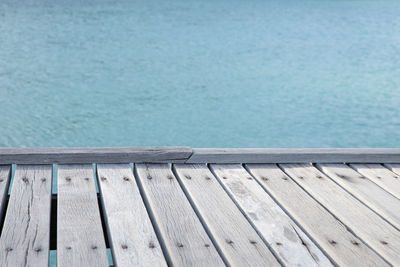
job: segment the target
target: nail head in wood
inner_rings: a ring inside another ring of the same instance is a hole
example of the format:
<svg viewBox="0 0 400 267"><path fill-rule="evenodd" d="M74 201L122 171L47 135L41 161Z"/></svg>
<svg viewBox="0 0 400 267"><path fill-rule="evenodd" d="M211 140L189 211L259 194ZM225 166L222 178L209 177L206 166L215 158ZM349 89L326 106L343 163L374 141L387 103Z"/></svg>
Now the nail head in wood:
<svg viewBox="0 0 400 267"><path fill-rule="evenodd" d="M333 240L329 240L329 243L332 245L336 245L337 243L337 242Z"/></svg>

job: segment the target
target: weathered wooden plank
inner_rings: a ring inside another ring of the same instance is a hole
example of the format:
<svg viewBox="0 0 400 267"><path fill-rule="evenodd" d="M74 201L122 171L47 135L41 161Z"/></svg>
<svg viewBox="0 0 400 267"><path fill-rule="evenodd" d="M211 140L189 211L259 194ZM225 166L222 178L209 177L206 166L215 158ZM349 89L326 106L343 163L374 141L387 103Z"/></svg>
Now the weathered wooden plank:
<svg viewBox="0 0 400 267"><path fill-rule="evenodd" d="M235 149L213 148L200 148L192 149L189 147L122 147L120 148L0 148L0 164L9 164L13 163L22 164L42 164L57 163L61 164L94 163L129 163L133 162L140 163L147 162L168 163L181 163L185 162L190 163L304 163L308 162L325 163L340 163L344 162L353 163L400 163L400 149L333 149L329 148L315 149L271 149L257 148L251 149L243 148Z"/></svg>
<svg viewBox="0 0 400 267"><path fill-rule="evenodd" d="M70 266L108 266L108 261L100 216L99 209L95 187L92 165L59 165L58 170L58 192L57 223L57 267Z"/></svg>
<svg viewBox="0 0 400 267"><path fill-rule="evenodd" d="M387 163L389 164L384 164L385 167L389 169L396 174L397 174L398 177L399 175L399 177L395 179L400 179L400 168L400 163L394 164Z"/></svg>
<svg viewBox="0 0 400 267"><path fill-rule="evenodd" d="M101 164L97 166L99 186L103 207L106 224L109 234L110 246L114 256L113 259L115 264L120 267L125 266L167 266L160 246L150 220L131 169L129 164Z"/></svg>
<svg viewBox="0 0 400 267"><path fill-rule="evenodd" d="M284 212L255 180L250 175L240 164L230 165L225 164L223 165L211 165L210 167L216 175L219 180L250 220L270 246L280 258L283 263L288 266L332 266L329 260L313 242L308 237Z"/></svg>
<svg viewBox="0 0 400 267"><path fill-rule="evenodd" d="M400 199L400 176L392 172L388 169L379 164L351 164L351 167L361 174L368 178L381 187L399 199Z"/></svg>
<svg viewBox="0 0 400 267"><path fill-rule="evenodd" d="M14 177L10 198L0 241L0 266L48 266L49 246L50 216L52 173L52 165L37 165L33 166L25 165L18 165Z"/></svg>
<svg viewBox="0 0 400 267"><path fill-rule="evenodd" d="M281 170L274 164L260 164L258 165L250 164L246 165L248 169L266 190L304 230L325 251L336 264L346 266L387 266L387 263L355 236L339 221L323 207L311 197Z"/></svg>
<svg viewBox="0 0 400 267"><path fill-rule="evenodd" d="M318 167L321 170L332 179L365 204L379 214L397 228L400 229L400 200L395 197L371 181L344 164L319 164Z"/></svg>
<svg viewBox="0 0 400 267"><path fill-rule="evenodd" d="M99 163L121 163L144 162L184 162L192 154L192 149L188 147L120 147L118 148L11 148L0 148L0 164L10 164L14 163L19 164L46 164L53 163L66 164Z"/></svg>
<svg viewBox="0 0 400 267"><path fill-rule="evenodd" d="M175 164L174 168L177 174L177 177L181 182L184 189L187 193L203 222L204 222L227 262L231 265L236 266L278 266L280 265L263 241L227 194L207 167L207 165Z"/></svg>
<svg viewBox="0 0 400 267"><path fill-rule="evenodd" d="M0 217L4 216L3 215L5 204L5 200L8 194L8 191L11 173L11 165L6 165L4 166L0 166Z"/></svg>
<svg viewBox="0 0 400 267"><path fill-rule="evenodd" d="M341 163L345 162L364 163L373 163L377 162L400 163L400 149L336 149L332 148L312 149L282 149L246 148L231 149L207 148L194 148L192 156L185 163L306 163L310 162L321 163Z"/></svg>
<svg viewBox="0 0 400 267"><path fill-rule="evenodd" d="M135 170L137 174L138 182L141 187L149 209L156 224L169 258L169 263L175 266L224 266L223 262L190 204L170 168L167 164L135 164Z"/></svg>
<svg viewBox="0 0 400 267"><path fill-rule="evenodd" d="M393 264L400 263L400 232L355 198L313 166L306 164L282 164L281 166L287 174L291 177L310 194L340 220L346 225L360 238L387 260Z"/></svg>

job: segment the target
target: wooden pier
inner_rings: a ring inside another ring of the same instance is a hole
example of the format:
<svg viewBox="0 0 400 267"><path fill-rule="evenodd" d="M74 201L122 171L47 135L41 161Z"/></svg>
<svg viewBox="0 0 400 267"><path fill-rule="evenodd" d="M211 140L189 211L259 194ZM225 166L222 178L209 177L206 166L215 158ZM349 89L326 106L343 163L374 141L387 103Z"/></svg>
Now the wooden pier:
<svg viewBox="0 0 400 267"><path fill-rule="evenodd" d="M136 148L104 148L0 149L0 266L49 266L49 252L56 253L57 266L289 266L400 266L400 149L194 149L187 147L140 147Z"/></svg>

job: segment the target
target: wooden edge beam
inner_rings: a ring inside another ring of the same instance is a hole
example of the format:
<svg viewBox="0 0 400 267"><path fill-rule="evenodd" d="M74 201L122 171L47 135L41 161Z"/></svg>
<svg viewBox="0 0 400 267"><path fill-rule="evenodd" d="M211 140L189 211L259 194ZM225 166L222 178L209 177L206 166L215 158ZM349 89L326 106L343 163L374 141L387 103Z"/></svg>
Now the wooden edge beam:
<svg viewBox="0 0 400 267"><path fill-rule="evenodd" d="M400 148L307 148L303 149L293 148L192 148L183 146L181 147L126 147L104 148L0 148L0 164L73 164L96 163L210 163L324 163L400 163Z"/></svg>
<svg viewBox="0 0 400 267"><path fill-rule="evenodd" d="M189 147L116 147L114 148L0 148L0 164L47 164L51 163L62 164L104 163L129 163L136 162L141 163L145 162L164 163L183 163L189 158L193 150Z"/></svg>
<svg viewBox="0 0 400 267"><path fill-rule="evenodd" d="M198 148L193 150L193 154L185 163L311 163L389 163L400 162L400 149L394 149L346 148L327 148L305 149L289 149L249 148L230 149Z"/></svg>

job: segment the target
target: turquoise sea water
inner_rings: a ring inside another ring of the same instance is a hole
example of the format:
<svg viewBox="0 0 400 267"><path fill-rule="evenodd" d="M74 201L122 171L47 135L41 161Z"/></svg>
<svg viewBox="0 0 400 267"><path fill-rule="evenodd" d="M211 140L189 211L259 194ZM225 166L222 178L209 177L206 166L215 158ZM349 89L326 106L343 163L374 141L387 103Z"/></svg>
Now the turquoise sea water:
<svg viewBox="0 0 400 267"><path fill-rule="evenodd" d="M316 1L262 0L206 0L202 1L186 0L163 1L157 0L106 1L102 0L61 1L47 0L1 0L0 8L0 145L6 147L181 145L196 147L400 147L400 1L368 1L320 0Z"/></svg>

